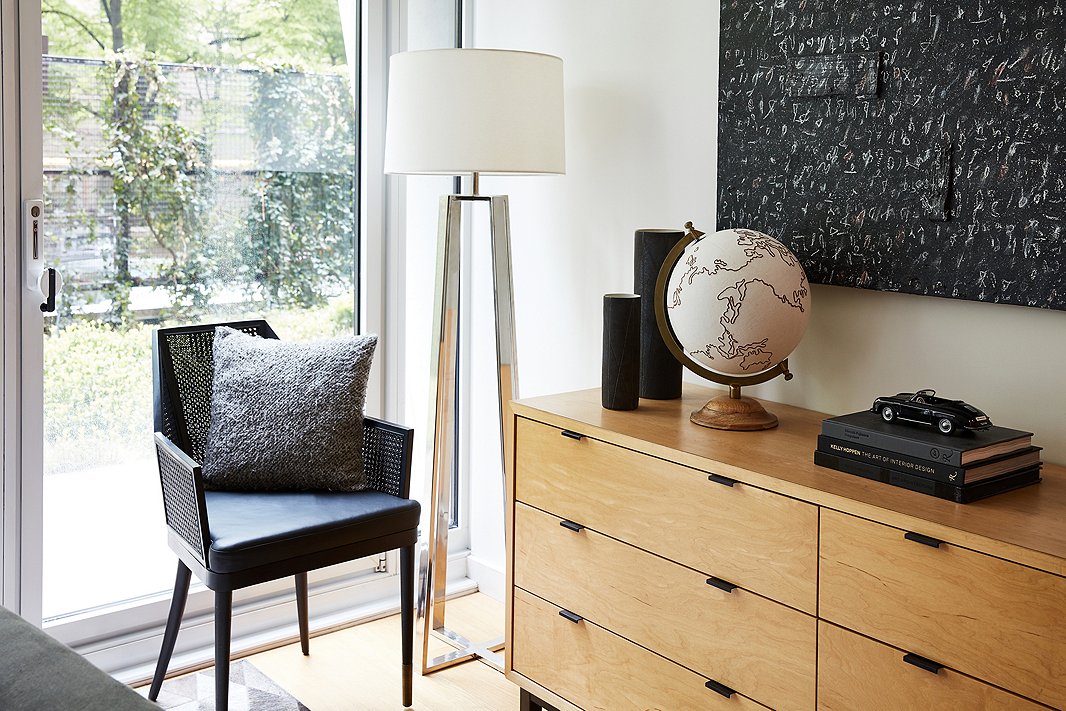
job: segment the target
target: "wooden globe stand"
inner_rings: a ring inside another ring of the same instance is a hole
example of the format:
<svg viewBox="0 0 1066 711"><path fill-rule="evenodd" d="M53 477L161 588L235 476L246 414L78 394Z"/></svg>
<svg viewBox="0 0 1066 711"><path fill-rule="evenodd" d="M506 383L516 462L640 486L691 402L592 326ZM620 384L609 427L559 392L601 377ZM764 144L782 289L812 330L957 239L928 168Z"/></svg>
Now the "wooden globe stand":
<svg viewBox="0 0 1066 711"><path fill-rule="evenodd" d="M771 429L778 425L778 418L772 413L766 410L758 400L740 395L740 385L731 384L729 393L713 398L702 408L693 412L689 418L693 423L705 427L724 430L745 431L753 431Z"/></svg>

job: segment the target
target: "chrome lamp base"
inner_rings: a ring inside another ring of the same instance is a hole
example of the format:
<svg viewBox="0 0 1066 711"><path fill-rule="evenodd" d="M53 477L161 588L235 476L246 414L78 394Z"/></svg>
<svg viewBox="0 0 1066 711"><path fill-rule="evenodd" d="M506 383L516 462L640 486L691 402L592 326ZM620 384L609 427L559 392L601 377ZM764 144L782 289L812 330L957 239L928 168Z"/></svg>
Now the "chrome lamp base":
<svg viewBox="0 0 1066 711"><path fill-rule="evenodd" d="M504 478L512 465L513 451L513 421L509 403L517 394L517 380L508 204L506 196L481 196L476 194L442 196L440 204L430 381L430 426L429 459L432 463L432 474L429 484L429 539L420 548L418 616L424 620L422 673L426 674L473 659L481 659L502 671L503 659L499 652L504 646L502 637L478 644L445 627L445 612L449 526L451 518L453 476L458 467L458 426L457 409L459 386L458 348L460 329L460 242L461 208L463 202L488 202L490 207L490 226L494 287L499 412ZM429 643L431 635L455 647L455 651L429 659Z"/></svg>

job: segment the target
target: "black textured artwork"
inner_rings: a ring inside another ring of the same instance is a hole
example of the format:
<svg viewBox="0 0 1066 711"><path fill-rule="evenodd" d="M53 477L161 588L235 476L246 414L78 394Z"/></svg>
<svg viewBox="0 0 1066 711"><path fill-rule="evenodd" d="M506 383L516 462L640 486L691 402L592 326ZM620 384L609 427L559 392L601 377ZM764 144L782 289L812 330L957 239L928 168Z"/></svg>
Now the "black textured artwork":
<svg viewBox="0 0 1066 711"><path fill-rule="evenodd" d="M868 2L861 0L722 0L719 115L718 228L749 227L778 237L800 257L811 282L1060 309L1066 304L1066 0Z"/></svg>

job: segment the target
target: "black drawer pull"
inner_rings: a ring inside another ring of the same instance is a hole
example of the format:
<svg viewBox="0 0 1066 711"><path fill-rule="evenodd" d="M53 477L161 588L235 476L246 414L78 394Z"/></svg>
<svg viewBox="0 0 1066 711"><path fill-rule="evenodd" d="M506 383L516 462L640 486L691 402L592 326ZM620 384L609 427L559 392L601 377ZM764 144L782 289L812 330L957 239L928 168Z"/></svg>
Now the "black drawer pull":
<svg viewBox="0 0 1066 711"><path fill-rule="evenodd" d="M709 680L704 684L707 688L729 699L736 692L732 689L714 680Z"/></svg>
<svg viewBox="0 0 1066 711"><path fill-rule="evenodd" d="M574 431L568 430L562 430L561 432L562 436L579 441L585 437L585 435Z"/></svg>
<svg viewBox="0 0 1066 711"><path fill-rule="evenodd" d="M908 653L903 656L903 661L914 666L929 672L936 674L945 666L943 665L913 653Z"/></svg>
<svg viewBox="0 0 1066 711"><path fill-rule="evenodd" d="M583 530L585 526L575 522L568 520L564 520L560 521L560 526L561 526L575 532L579 532Z"/></svg>
<svg viewBox="0 0 1066 711"><path fill-rule="evenodd" d="M707 584L724 591L730 593L739 586L716 577L709 577L706 582Z"/></svg>
<svg viewBox="0 0 1066 711"><path fill-rule="evenodd" d="M559 615L570 621L574 623L578 623L582 622L584 618L570 611L562 608L559 612Z"/></svg>
<svg viewBox="0 0 1066 711"><path fill-rule="evenodd" d="M924 535L912 532L905 532L904 538L921 544L935 548L939 548L943 541Z"/></svg>
<svg viewBox="0 0 1066 711"><path fill-rule="evenodd" d="M708 480L713 482L727 486L733 487L738 481L727 477L716 474L711 474L708 476Z"/></svg>

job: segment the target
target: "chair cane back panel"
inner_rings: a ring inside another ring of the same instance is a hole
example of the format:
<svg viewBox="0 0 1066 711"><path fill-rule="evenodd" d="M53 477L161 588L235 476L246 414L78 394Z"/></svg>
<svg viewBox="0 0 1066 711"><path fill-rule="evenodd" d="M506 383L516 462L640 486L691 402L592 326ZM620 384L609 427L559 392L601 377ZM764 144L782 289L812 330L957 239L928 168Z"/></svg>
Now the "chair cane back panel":
<svg viewBox="0 0 1066 711"><path fill-rule="evenodd" d="M368 488L402 498L409 498L409 474L414 431L372 418L366 417L364 421L363 445L364 471Z"/></svg>
<svg viewBox="0 0 1066 711"><path fill-rule="evenodd" d="M159 366L164 386L160 399L162 422L156 424L162 432L198 463L203 463L211 417L214 331L218 325L227 326L251 335L267 338L278 338L266 321L248 321L235 323L215 324L183 328L159 330Z"/></svg>

